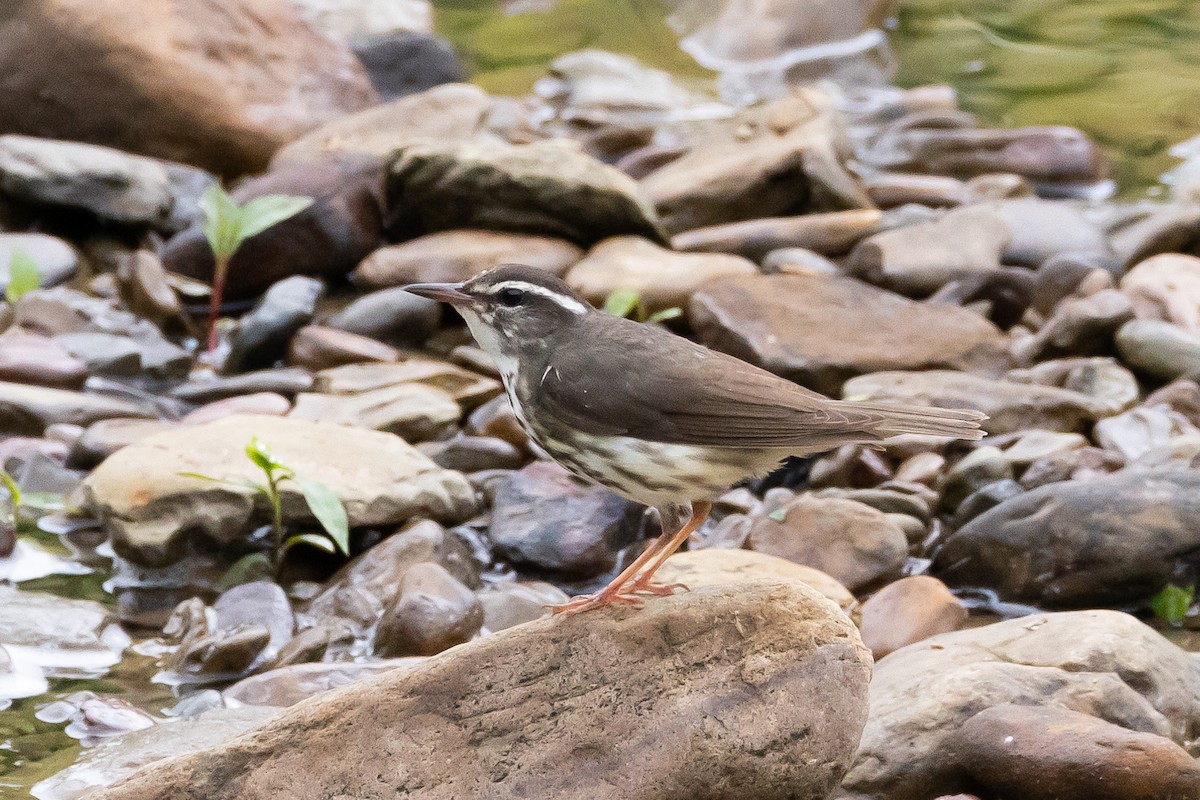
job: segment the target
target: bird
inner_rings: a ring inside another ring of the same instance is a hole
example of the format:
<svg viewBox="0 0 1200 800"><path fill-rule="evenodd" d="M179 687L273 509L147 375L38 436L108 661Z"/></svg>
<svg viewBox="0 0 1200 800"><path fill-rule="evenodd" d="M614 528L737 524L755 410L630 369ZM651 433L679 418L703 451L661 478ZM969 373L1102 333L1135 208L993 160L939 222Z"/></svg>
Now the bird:
<svg viewBox="0 0 1200 800"><path fill-rule="evenodd" d="M494 362L515 415L529 437L555 461L583 482L600 485L628 499L658 509L663 533L601 590L553 607L556 613L575 614L615 604L641 604L646 597L671 594L687 587L654 584L653 575L706 519L716 498L744 480L767 474L789 456L813 455L849 444L872 445L899 434L921 434L971 440L982 438L985 415L977 411L834 400L730 355L703 346L660 326L618 317L593 307L551 271L518 264L503 264L461 283L417 283L404 287L409 293L449 303L464 319L475 340Z"/></svg>

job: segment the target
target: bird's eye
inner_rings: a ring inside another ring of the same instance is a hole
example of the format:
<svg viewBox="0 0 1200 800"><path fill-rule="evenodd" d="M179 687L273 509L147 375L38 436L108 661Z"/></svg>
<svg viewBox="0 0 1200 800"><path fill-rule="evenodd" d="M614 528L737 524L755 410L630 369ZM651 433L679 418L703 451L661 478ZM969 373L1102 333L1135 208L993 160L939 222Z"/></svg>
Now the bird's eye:
<svg viewBox="0 0 1200 800"><path fill-rule="evenodd" d="M502 304L507 307L515 307L521 304L525 297L525 292L520 289L510 287L504 289L499 292L499 299Z"/></svg>

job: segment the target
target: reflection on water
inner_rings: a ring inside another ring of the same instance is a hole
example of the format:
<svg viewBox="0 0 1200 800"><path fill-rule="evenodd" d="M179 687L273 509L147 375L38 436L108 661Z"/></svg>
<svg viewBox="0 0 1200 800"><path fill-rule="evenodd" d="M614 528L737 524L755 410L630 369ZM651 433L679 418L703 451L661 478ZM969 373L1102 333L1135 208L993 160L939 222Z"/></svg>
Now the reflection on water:
<svg viewBox="0 0 1200 800"><path fill-rule="evenodd" d="M1166 152L1171 145L1200 133L1200 47L1200 3L1195 0L902 0L890 34L902 86L945 81L960 90L962 106L990 124L1006 126L1064 124L1083 128L1114 155L1115 175L1125 195L1140 195L1177 161ZM677 34L666 21L674 3L661 0L435 0L437 29L452 40L476 71L474 79L494 94L526 93L556 56L583 48L597 48L626 53L685 78L712 77L680 49Z"/></svg>

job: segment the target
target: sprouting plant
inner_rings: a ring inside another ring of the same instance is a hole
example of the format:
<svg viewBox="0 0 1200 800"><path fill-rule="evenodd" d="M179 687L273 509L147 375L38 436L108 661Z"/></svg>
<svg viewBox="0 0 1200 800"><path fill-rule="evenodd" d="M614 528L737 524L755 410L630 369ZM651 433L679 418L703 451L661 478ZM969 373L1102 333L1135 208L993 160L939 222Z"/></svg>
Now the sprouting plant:
<svg viewBox="0 0 1200 800"><path fill-rule="evenodd" d="M271 509L272 552L271 561L272 572L277 573L287 552L296 545L305 544L316 547L329 553L349 554L348 517L339 497L325 484L317 480L296 474L295 470L281 463L257 437L253 437L245 448L245 454L263 472L264 481L224 478L189 472L180 473L185 476L242 487L249 487L266 498ZM284 538L286 531L283 521L281 483L291 481L301 492L310 510L322 526L324 534L304 533Z"/></svg>
<svg viewBox="0 0 1200 800"><path fill-rule="evenodd" d="M217 341L216 326L230 262L245 240L297 214L312 204L312 198L281 195L272 195L254 199L240 206L218 183L214 183L203 194L200 204L205 216L205 234L214 256L214 268L207 333L207 348L210 353L215 349Z"/></svg>
<svg viewBox="0 0 1200 800"><path fill-rule="evenodd" d="M5 470L0 470L0 482L9 494L2 512L0 512L0 528L6 528L15 532L18 512L22 497L21 491L14 479Z"/></svg>
<svg viewBox="0 0 1200 800"><path fill-rule="evenodd" d="M632 288L620 288L610 294L605 303L604 310L613 316L630 318L642 323L661 323L681 316L683 312L679 307L672 307L653 312L649 312L642 300L638 291Z"/></svg>
<svg viewBox="0 0 1200 800"><path fill-rule="evenodd" d="M11 251L9 266L9 279L5 291L5 297L10 303L14 303L29 292L39 288L39 275L36 263L25 251L19 248L15 248Z"/></svg>
<svg viewBox="0 0 1200 800"><path fill-rule="evenodd" d="M1181 627L1187 613L1195 599L1195 585L1190 585L1183 587L1173 584L1169 584L1151 599L1151 607L1156 617L1174 627Z"/></svg>

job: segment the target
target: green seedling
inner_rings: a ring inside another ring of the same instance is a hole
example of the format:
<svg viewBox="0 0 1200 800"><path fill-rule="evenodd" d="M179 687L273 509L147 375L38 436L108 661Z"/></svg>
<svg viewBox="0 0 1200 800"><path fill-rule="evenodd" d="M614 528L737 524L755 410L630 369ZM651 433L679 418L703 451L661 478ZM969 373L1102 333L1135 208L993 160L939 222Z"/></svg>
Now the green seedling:
<svg viewBox="0 0 1200 800"><path fill-rule="evenodd" d="M271 508L272 547L271 570L277 574L287 552L296 545L305 544L332 554L338 552L348 556L349 536L348 517L339 497L324 483L298 474L291 468L281 463L257 437L253 437L245 449L245 454L263 473L264 481L224 478L189 472L180 473L185 476L240 487L248 487L263 496ZM283 522L281 484L289 481L300 490L310 510L323 528L323 534L311 533L296 534L285 538L286 530ZM252 554L245 559L262 559L261 554ZM240 569L237 563L230 571Z"/></svg>
<svg viewBox="0 0 1200 800"><path fill-rule="evenodd" d="M1181 587L1173 584L1169 584L1151 599L1151 607L1156 617L1174 627L1181 627L1187 614L1195 599L1195 585Z"/></svg>
<svg viewBox="0 0 1200 800"><path fill-rule="evenodd" d="M301 212L312 204L312 198L281 195L272 195L254 199L240 206L219 184L215 183L205 191L200 201L200 206L205 216L205 234L214 256L214 267L207 332L207 348L210 353L217 347L217 322L230 262L242 244L251 237Z"/></svg>
<svg viewBox="0 0 1200 800"><path fill-rule="evenodd" d="M5 291L5 299L11 303L15 303L28 293L38 288L40 278L36 263L25 251L19 248L14 248L10 255L9 270L9 279Z"/></svg>
<svg viewBox="0 0 1200 800"><path fill-rule="evenodd" d="M637 290L632 288L621 288L611 293L605 302L604 310L614 316L628 318L644 323L658 324L682 316L682 310L677 307L663 309L652 313L648 311Z"/></svg>

